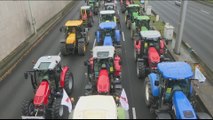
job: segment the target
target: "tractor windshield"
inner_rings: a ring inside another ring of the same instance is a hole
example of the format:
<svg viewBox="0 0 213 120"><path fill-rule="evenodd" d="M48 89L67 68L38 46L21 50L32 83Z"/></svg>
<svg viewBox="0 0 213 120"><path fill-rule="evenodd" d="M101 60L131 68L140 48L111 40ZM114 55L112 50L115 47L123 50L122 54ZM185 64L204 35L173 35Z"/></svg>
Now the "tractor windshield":
<svg viewBox="0 0 213 120"><path fill-rule="evenodd" d="M139 8L137 7L132 7L130 8L129 9L130 13L137 12L139 11Z"/></svg>
<svg viewBox="0 0 213 120"><path fill-rule="evenodd" d="M149 20L137 20L136 23L136 25L138 28L145 27L149 30Z"/></svg>
<svg viewBox="0 0 213 120"><path fill-rule="evenodd" d="M114 14L103 14L101 18L102 18L102 21L114 21Z"/></svg>

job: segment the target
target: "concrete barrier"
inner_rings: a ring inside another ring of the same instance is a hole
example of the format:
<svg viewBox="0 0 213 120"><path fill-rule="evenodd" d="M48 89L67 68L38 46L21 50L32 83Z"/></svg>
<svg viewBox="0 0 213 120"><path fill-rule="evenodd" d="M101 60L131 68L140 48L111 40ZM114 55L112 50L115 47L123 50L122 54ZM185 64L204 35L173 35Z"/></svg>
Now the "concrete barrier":
<svg viewBox="0 0 213 120"><path fill-rule="evenodd" d="M24 57L40 42L41 42L44 36L48 34L48 33L53 27L58 22L66 15L68 14L70 9L75 5L76 1L71 1L68 5L49 20L44 24L37 30L37 34L35 36L34 34L32 35L21 44L19 46L0 62L0 81L1 81L8 75L9 75L19 62L21 62Z"/></svg>

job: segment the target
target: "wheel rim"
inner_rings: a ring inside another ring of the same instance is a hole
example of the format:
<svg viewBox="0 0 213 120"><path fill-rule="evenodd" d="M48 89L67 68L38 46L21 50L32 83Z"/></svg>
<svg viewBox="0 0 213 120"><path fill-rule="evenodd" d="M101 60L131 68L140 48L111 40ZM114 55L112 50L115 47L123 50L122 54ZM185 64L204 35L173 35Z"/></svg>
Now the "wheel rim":
<svg viewBox="0 0 213 120"><path fill-rule="evenodd" d="M62 116L63 114L63 105L61 105L59 109L59 116Z"/></svg>
<svg viewBox="0 0 213 120"><path fill-rule="evenodd" d="M69 85L68 83L69 87L70 91L72 88L72 76L70 76L69 81Z"/></svg>
<svg viewBox="0 0 213 120"><path fill-rule="evenodd" d="M148 84L146 82L145 89L145 94L146 96L145 97L148 102L149 100L149 91Z"/></svg>

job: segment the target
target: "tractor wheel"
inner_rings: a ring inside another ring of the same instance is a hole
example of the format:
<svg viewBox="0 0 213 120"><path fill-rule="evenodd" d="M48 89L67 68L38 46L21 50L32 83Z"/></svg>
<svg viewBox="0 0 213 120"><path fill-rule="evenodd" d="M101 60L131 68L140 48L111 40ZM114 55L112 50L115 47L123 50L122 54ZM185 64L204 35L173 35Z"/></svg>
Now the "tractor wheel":
<svg viewBox="0 0 213 120"><path fill-rule="evenodd" d="M122 53L121 48L117 48L116 50L116 54L121 57Z"/></svg>
<svg viewBox="0 0 213 120"><path fill-rule="evenodd" d="M68 71L67 72L65 77L65 81L64 88L67 93L70 98L71 96L71 94L73 90L74 80L72 72Z"/></svg>
<svg viewBox="0 0 213 120"><path fill-rule="evenodd" d="M86 47L85 42L79 42L78 45L78 54L81 55L85 55L86 49Z"/></svg>
<svg viewBox="0 0 213 120"><path fill-rule="evenodd" d="M54 100L52 110L53 110L52 113L52 118L55 119L68 119L69 114L68 107L63 105L61 105L62 97L59 97Z"/></svg>
<svg viewBox="0 0 213 120"><path fill-rule="evenodd" d="M67 56L68 54L68 50L67 52L66 45L65 44L61 44L60 49L61 53L63 56Z"/></svg>
<svg viewBox="0 0 213 120"><path fill-rule="evenodd" d="M147 107L150 107L152 103L153 105L154 101L154 98L151 92L151 87L150 80L147 78L149 77L147 77L144 82L145 87L144 85L145 93L145 105L146 103Z"/></svg>
<svg viewBox="0 0 213 120"><path fill-rule="evenodd" d="M33 99L29 100L25 100L22 106L22 115L25 116L34 116L34 111L35 107L34 109Z"/></svg>
<svg viewBox="0 0 213 120"><path fill-rule="evenodd" d="M135 62L137 62L138 56L135 49L134 50L134 58Z"/></svg>
<svg viewBox="0 0 213 120"><path fill-rule="evenodd" d="M131 27L130 22L131 21L127 20L127 27L130 31Z"/></svg>
<svg viewBox="0 0 213 120"><path fill-rule="evenodd" d="M137 69L137 75L139 79L141 79L145 78L145 67L143 62L141 62L137 61L137 67L136 65Z"/></svg>

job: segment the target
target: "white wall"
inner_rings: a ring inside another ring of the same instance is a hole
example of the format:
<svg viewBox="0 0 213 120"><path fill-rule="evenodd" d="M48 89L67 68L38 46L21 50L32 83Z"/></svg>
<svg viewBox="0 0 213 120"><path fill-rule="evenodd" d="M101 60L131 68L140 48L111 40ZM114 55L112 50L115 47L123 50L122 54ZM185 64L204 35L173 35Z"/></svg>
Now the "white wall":
<svg viewBox="0 0 213 120"><path fill-rule="evenodd" d="M32 15L35 19L36 23L35 25L37 29L40 27L51 18L66 6L70 1L33 1L29 0L31 1L0 1L0 61L4 58L17 47L31 35L34 33L34 29L33 29L31 13L32 13Z"/></svg>

